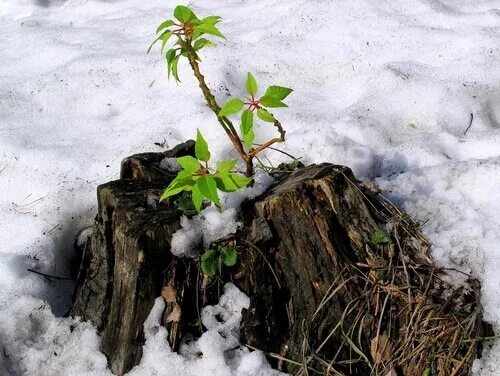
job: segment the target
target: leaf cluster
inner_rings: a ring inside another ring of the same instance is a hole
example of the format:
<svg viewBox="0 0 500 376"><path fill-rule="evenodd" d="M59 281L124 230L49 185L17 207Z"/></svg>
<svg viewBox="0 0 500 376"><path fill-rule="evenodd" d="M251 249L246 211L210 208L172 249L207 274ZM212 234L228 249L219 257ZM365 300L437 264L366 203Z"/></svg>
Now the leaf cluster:
<svg viewBox="0 0 500 376"><path fill-rule="evenodd" d="M392 243L392 241L390 235L385 231L380 229L376 229L378 230L375 230L371 237L371 242L375 245L388 245Z"/></svg>
<svg viewBox="0 0 500 376"><path fill-rule="evenodd" d="M201 258L201 268L203 273L209 277L213 277L221 272L223 264L228 267L235 265L237 261L237 250L233 247L226 246L215 250L210 249L205 251Z"/></svg>
<svg viewBox="0 0 500 376"><path fill-rule="evenodd" d="M191 192L191 197L194 207L197 212L201 211L205 199L215 204L221 210L221 205L218 193L219 190L225 192L234 192L248 185L252 180L252 178L243 176L234 170L238 160L225 160L218 163L215 170L211 169L208 164L211 157L207 142L198 129L195 147L195 157L191 156L185 156L177 158L177 161L182 168L174 179L165 190L160 198L160 202L184 191Z"/></svg>
<svg viewBox="0 0 500 376"><path fill-rule="evenodd" d="M289 88L275 85L270 86L265 90L264 95L257 97L258 89L258 85L253 75L249 72L247 75L246 83L245 85L248 96L241 98L240 97L229 99L217 114L221 117L225 117L241 113L240 133L246 148L251 149L255 138L254 125L254 112L263 122L275 123L276 120L268 108L288 107L283 101L293 90Z"/></svg>
<svg viewBox="0 0 500 376"><path fill-rule="evenodd" d="M180 57L187 57L191 53L199 60L197 53L201 49L209 47L214 47L215 43L210 40L203 37L209 35L224 38L223 34L219 30L216 25L222 19L218 16L208 16L200 20L191 9L182 5L178 5L174 11L174 16L175 20L169 19L161 23L156 30L157 37L153 42L148 49L148 54L156 43L161 42L161 52L163 55L165 47L171 38L177 37L172 47L166 51L165 56L167 63L167 69L168 77L173 76L176 81L180 82L178 71L178 65Z"/></svg>

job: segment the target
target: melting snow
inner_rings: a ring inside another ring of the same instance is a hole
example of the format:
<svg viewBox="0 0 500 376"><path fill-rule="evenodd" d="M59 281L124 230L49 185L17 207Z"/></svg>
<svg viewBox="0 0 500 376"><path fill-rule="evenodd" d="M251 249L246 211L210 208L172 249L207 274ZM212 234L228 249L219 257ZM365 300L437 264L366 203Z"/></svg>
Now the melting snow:
<svg viewBox="0 0 500 376"><path fill-rule="evenodd" d="M500 0L301 1L255 0L195 0L191 4L200 15L218 14L224 17L220 27L228 39L202 55L202 70L220 102L241 93L246 72L253 72L260 85L279 84L294 88L288 109L275 111L288 133L283 149L307 163L326 161L351 166L358 177L375 179L384 191L424 224L424 231L434 245L434 255L440 264L470 272L482 281L485 316L500 332L500 210L500 85L499 52ZM98 350L99 338L91 325L62 317L69 307L73 282L62 280L51 282L26 270L30 268L63 277L72 276L73 238L79 229L92 222L95 212L95 189L98 184L117 178L121 159L136 152L164 150L154 142L170 147L194 136L197 127L205 134L213 154L223 159L233 154L212 113L207 109L187 64L180 64L181 85L166 81L164 62L159 53L144 54L157 25L171 14L176 2L160 0L141 1L65 0L0 0L0 189L0 374L25 375L109 375L105 358ZM210 321L210 309L206 309L207 334L195 342L205 356L189 360L189 350L183 355L172 354L155 317L162 304L158 300L148 322L148 338L142 363L130 374L197 375L212 369L214 375L274 375L260 353L240 349L228 354L228 343L217 337ZM475 364L474 375L500 375L500 341L496 341ZM229 309L226 323L235 330L245 298L230 285L217 309ZM287 157L271 150L263 160L277 165ZM261 141L274 134L271 126L262 123L257 132ZM236 208L241 196L227 197L227 207ZM222 215L216 221L225 227L237 225Z"/></svg>

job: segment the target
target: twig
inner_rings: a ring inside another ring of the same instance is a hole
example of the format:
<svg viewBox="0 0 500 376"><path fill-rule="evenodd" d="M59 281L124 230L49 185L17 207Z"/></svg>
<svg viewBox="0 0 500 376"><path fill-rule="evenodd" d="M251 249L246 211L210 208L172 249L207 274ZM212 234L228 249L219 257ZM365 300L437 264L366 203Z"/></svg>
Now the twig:
<svg viewBox="0 0 500 376"><path fill-rule="evenodd" d="M49 234L54 230L61 224L59 223L56 224L56 225L52 227L48 232L47 230L47 234Z"/></svg>
<svg viewBox="0 0 500 376"><path fill-rule="evenodd" d="M280 149L270 146L267 147L272 150L280 153L285 155L294 160L299 160L302 158L297 158L290 154ZM261 146L264 144L255 143L253 145L257 146Z"/></svg>
<svg viewBox="0 0 500 376"><path fill-rule="evenodd" d="M44 277L50 281L52 281L52 279L61 280L69 280L73 281L77 280L75 278L63 277L46 274L32 269L29 269L28 267L27 271L40 275Z"/></svg>
<svg viewBox="0 0 500 376"><path fill-rule="evenodd" d="M473 113L470 113L470 121L468 127L466 129L463 134L466 135L466 134L471 127L472 126L473 118L474 118Z"/></svg>
<svg viewBox="0 0 500 376"><path fill-rule="evenodd" d="M462 341L463 343L478 342L495 340L500 339L500 335L496 336L493 336L481 337L470 339L466 339Z"/></svg>
<svg viewBox="0 0 500 376"><path fill-rule="evenodd" d="M29 206L39 201L40 201L46 197L47 195L40 197L37 199L26 204L17 204L13 202L11 203L17 208L21 208Z"/></svg>

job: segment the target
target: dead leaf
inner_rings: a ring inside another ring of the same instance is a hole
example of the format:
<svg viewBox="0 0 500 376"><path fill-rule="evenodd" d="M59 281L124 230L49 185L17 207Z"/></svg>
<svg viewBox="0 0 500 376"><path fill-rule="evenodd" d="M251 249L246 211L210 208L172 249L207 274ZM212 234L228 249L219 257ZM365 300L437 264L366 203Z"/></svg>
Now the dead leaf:
<svg viewBox="0 0 500 376"><path fill-rule="evenodd" d="M181 317L181 309L180 307L176 302L173 307L172 311L169 315L167 319L167 321L168 323L173 322L179 322Z"/></svg>
<svg viewBox="0 0 500 376"><path fill-rule="evenodd" d="M372 339L371 344L371 354L375 364L391 361L392 347L390 341L390 339L385 332L384 333Z"/></svg>
<svg viewBox="0 0 500 376"><path fill-rule="evenodd" d="M168 285L162 288L161 295L167 303L176 303L176 292L174 288L172 286Z"/></svg>

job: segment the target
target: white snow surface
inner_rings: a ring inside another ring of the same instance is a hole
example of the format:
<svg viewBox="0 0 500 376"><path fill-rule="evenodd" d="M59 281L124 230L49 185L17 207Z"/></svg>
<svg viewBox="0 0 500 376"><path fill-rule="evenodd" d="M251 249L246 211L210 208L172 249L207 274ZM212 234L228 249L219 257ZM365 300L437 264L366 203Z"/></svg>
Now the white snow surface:
<svg viewBox="0 0 500 376"><path fill-rule="evenodd" d="M190 4L199 15L217 14L223 17L220 27L227 39L202 55L202 70L219 101L241 94L246 71L252 71L261 85L277 84L295 89L288 101L290 108L274 111L287 130L287 142L280 147L308 163L325 161L351 166L358 178L375 179L389 197L422 222L438 263L468 272L481 280L485 315L500 335L500 143L500 0L308 0L195 0ZM0 0L0 375L110 375L95 329L90 324L62 317L69 307L73 283L61 279L52 283L26 269L67 277L74 276L72 241L77 230L92 222L95 212L95 189L98 184L117 178L121 159L136 152L162 150L155 142L171 147L194 136L198 127L208 139L212 154L220 159L235 155L202 97L187 64L180 64L181 85L167 80L164 61L159 53L144 54L157 25L172 14L176 1L39 0ZM141 364L130 373L134 375L200 375L213 368L213 375L273 375L261 354L240 349L230 357L212 329L195 344L206 351L201 360L170 353L163 329L154 324L159 301L148 320L149 334ZM475 363L474 375L500 375L500 340L486 348L486 355ZM230 285L226 296L236 299L227 322L235 329L243 299ZM264 123L258 130L258 142L270 137L274 130ZM287 160L284 155L269 150L267 157L274 164Z"/></svg>

